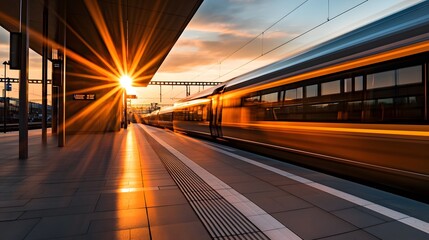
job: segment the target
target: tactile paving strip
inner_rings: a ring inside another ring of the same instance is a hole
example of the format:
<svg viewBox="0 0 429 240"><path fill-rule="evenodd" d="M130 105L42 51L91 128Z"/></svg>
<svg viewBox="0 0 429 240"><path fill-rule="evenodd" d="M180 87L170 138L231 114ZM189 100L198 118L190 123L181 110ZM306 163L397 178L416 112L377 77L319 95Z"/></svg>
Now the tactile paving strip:
<svg viewBox="0 0 429 240"><path fill-rule="evenodd" d="M211 187L205 182L194 172L177 158L153 139L149 135L145 134L150 144L162 161L170 174L187 199L194 210L199 217L213 239L269 239L265 234L258 229L255 225Z"/></svg>

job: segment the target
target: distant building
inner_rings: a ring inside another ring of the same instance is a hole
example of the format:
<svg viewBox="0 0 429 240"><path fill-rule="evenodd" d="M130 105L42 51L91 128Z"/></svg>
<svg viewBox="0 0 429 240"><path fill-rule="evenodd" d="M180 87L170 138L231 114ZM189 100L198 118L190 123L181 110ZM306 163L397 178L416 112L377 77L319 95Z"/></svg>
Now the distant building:
<svg viewBox="0 0 429 240"><path fill-rule="evenodd" d="M19 121L19 99L17 98L6 98L6 105L4 97L0 97L0 122L4 124L4 118L5 104L6 106L6 122L9 123L18 123ZM30 102L28 107L29 111L29 122L41 122L42 120L42 104L38 103ZM47 107L48 123L51 119L52 113L52 108L49 104Z"/></svg>

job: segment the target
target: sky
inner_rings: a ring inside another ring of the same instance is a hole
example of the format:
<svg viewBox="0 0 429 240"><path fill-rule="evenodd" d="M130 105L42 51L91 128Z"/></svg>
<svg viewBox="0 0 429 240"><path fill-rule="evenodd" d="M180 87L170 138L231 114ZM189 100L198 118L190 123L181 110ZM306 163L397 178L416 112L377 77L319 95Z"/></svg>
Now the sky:
<svg viewBox="0 0 429 240"><path fill-rule="evenodd" d="M422 1L420 0L275 0L204 0L204 1L152 80L157 81L202 81L221 82L274 62L297 54L330 39ZM185 97L186 90L184 86L162 86L162 99L160 99L160 86L149 85L145 88L135 88L133 93L139 98L131 101L133 105L155 103L170 104L179 99ZM41 79L41 57L34 52L30 52L30 66L29 75L30 79ZM9 42L9 33L0 27L0 62L8 60ZM41 86L31 84L29 91L29 100L39 102L41 98ZM12 92L8 92L8 96L18 97L18 85L14 84ZM7 77L18 77L19 72L8 70ZM203 89L203 87L191 87L191 95ZM2 69L0 76L4 76L4 69ZM2 83L0 89L4 89Z"/></svg>

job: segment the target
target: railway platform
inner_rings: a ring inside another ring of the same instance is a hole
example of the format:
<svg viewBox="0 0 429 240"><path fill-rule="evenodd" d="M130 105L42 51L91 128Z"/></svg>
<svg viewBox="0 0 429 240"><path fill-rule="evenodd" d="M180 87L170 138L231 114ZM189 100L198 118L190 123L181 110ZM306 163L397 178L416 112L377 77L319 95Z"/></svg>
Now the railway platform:
<svg viewBox="0 0 429 240"><path fill-rule="evenodd" d="M80 134L68 136L66 146L60 149L56 145L56 136L50 134L47 145L42 144L40 130L29 130L29 159L18 161L18 133L0 134L0 239L206 239L323 239L327 240L354 239L429 239L429 205L427 204L338 178L212 142L208 142L172 132L139 124L131 124L128 129L117 132L98 134Z"/></svg>

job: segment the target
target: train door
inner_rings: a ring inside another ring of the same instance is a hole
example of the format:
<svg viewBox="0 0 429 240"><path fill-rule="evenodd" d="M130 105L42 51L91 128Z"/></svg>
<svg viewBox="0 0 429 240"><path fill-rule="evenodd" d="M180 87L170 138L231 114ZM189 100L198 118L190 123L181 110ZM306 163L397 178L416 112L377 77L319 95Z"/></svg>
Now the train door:
<svg viewBox="0 0 429 240"><path fill-rule="evenodd" d="M215 138L220 137L222 137L221 121L222 115L222 103L220 98L221 94L217 94L212 97L210 112L211 110L210 121L210 128L211 136Z"/></svg>

